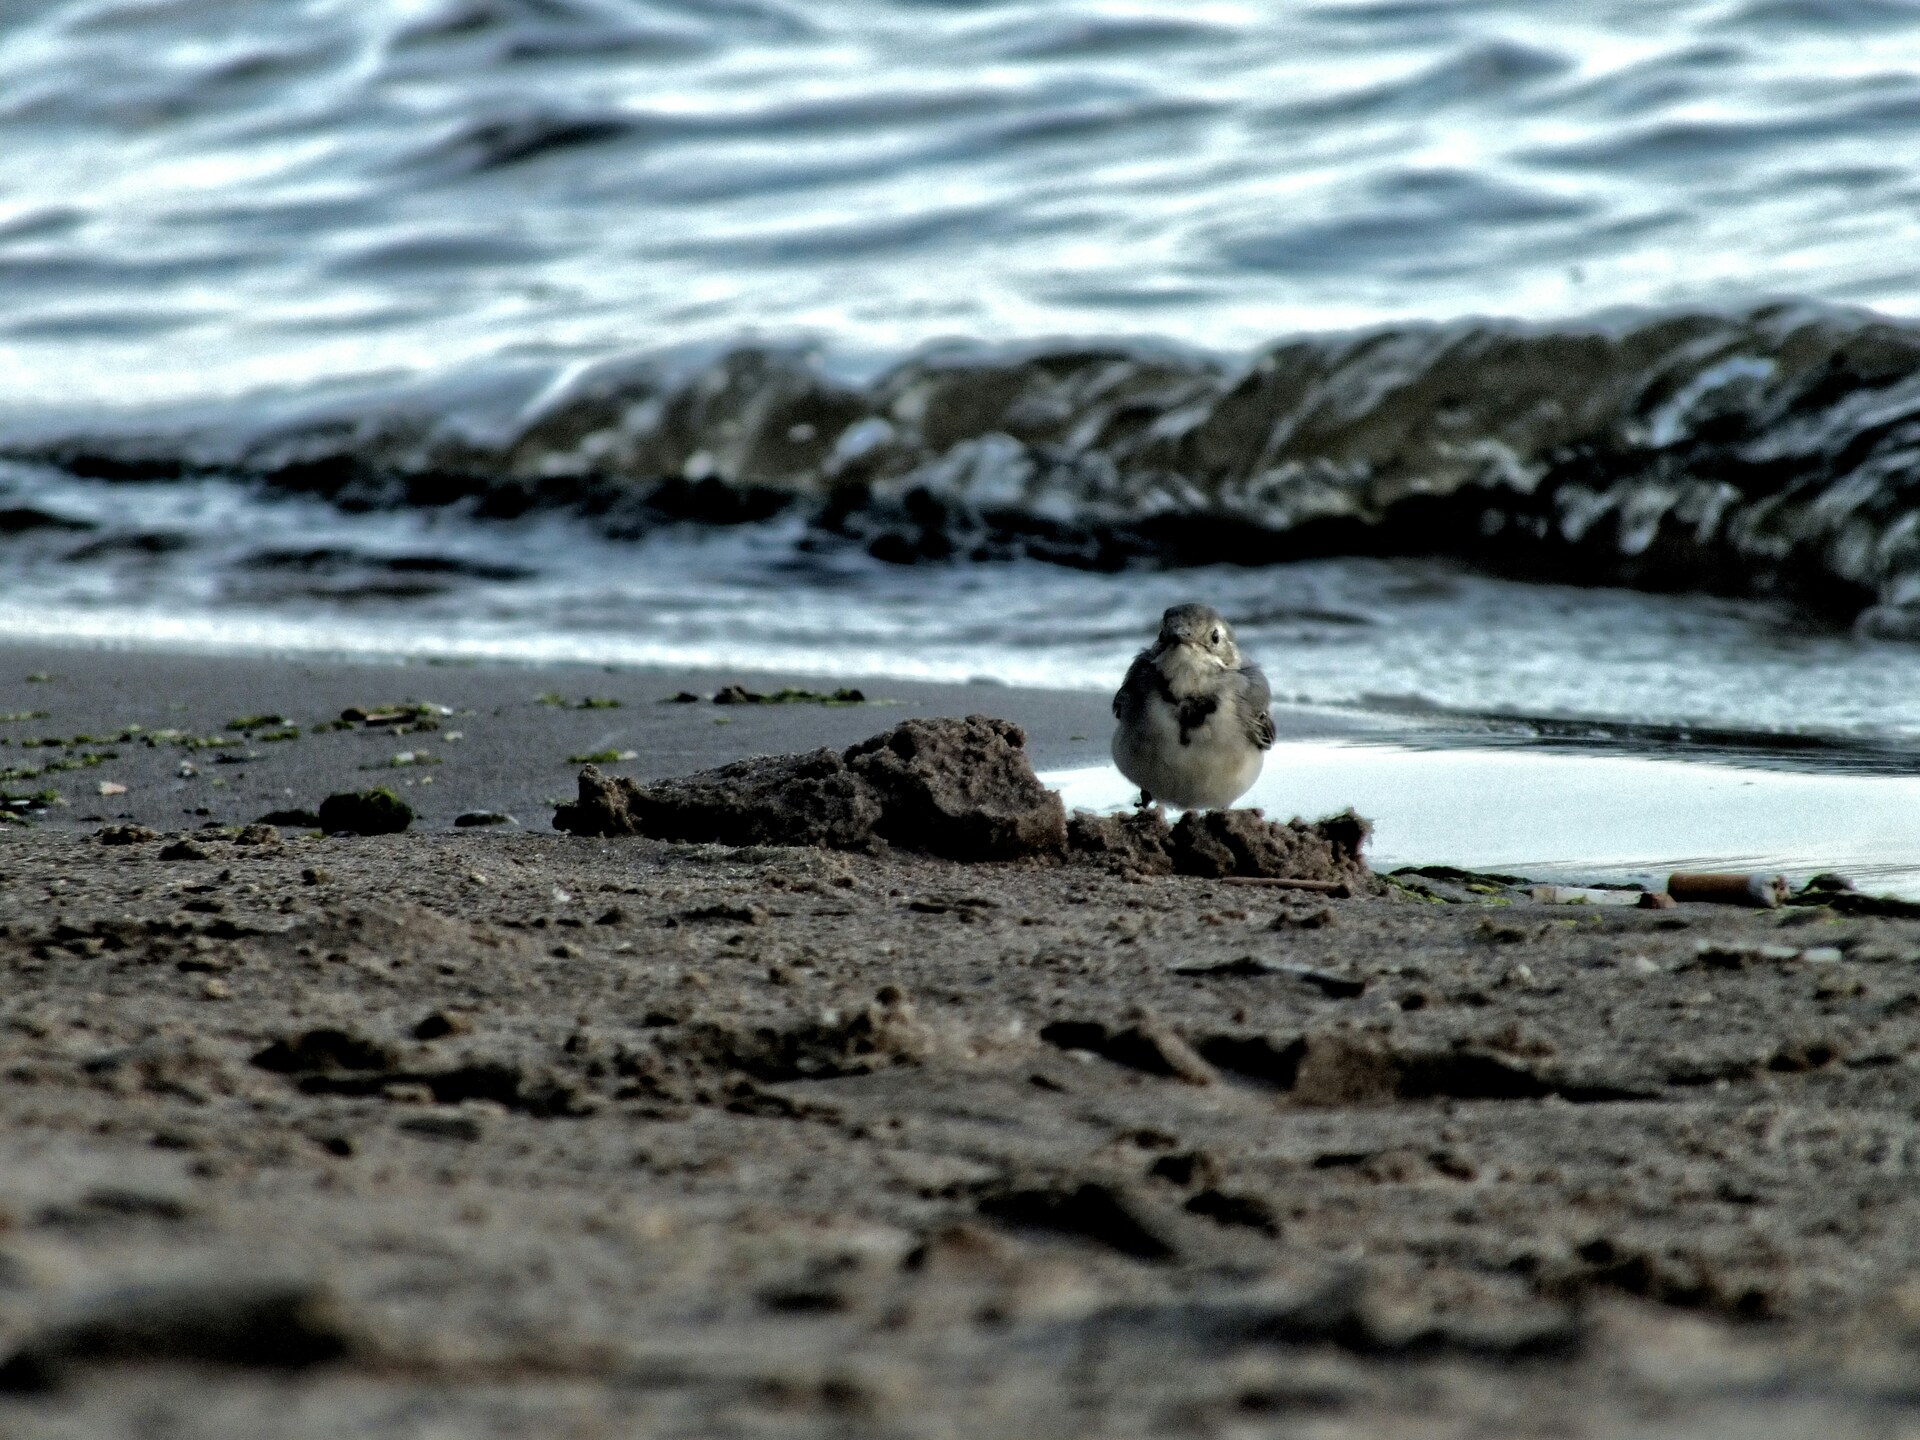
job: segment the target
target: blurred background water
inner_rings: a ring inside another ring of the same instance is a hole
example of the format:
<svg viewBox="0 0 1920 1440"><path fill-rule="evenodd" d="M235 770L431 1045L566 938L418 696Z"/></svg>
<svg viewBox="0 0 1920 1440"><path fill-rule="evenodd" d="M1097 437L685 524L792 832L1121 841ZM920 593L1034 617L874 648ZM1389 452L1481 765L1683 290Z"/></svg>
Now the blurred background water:
<svg viewBox="0 0 1920 1440"><path fill-rule="evenodd" d="M1285 5L1099 0L9 0L0 24L0 387L12 404L142 403L455 367L514 356L584 356L757 333L818 335L849 365L871 364L934 338L1139 334L1235 352L1292 332L1484 313L1550 319L1624 305L1703 306L1788 294L1912 314L1920 286L1920 14L1905 0L1342 0Z"/></svg>
<svg viewBox="0 0 1920 1440"><path fill-rule="evenodd" d="M1493 739L1655 747L1697 727L1854 766L1899 768L1920 731L1920 655L1903 637L1920 582L1912 486L1919 471L1920 5L1908 0L1327 0L1286 6L1128 0L13 0L0 8L0 450L0 622L10 634L110 641L722 663L1108 686L1169 602L1202 596L1235 617L1285 699L1458 721Z"/></svg>

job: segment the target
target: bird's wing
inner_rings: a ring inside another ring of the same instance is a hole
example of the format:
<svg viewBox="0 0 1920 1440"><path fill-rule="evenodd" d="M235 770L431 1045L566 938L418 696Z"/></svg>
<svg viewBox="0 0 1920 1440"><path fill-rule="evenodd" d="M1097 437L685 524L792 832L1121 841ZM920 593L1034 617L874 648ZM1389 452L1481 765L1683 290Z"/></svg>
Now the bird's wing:
<svg viewBox="0 0 1920 1440"><path fill-rule="evenodd" d="M1271 748L1275 741L1275 728L1269 709L1271 698L1270 687L1262 671L1256 665L1246 664L1238 672L1244 683L1240 698L1242 723L1247 737L1258 749L1265 750Z"/></svg>
<svg viewBox="0 0 1920 1440"><path fill-rule="evenodd" d="M1112 702L1112 709L1116 718L1124 720L1140 713L1148 696L1164 683L1151 659L1151 651L1143 650L1137 654Z"/></svg>

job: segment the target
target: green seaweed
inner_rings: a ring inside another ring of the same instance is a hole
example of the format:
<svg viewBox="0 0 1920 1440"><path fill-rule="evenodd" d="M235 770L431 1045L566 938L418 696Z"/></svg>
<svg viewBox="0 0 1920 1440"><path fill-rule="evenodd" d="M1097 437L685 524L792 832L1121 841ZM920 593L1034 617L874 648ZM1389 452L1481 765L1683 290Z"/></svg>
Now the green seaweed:
<svg viewBox="0 0 1920 1440"><path fill-rule="evenodd" d="M114 736L81 734L70 737L52 736L22 739L18 743L21 749L50 748L68 748L77 746L125 743L134 739L139 735L138 726Z"/></svg>
<svg viewBox="0 0 1920 1440"><path fill-rule="evenodd" d="M203 750L241 747L247 743L244 738L218 735L211 735L203 737L183 736L173 742L181 748L191 750Z"/></svg>
<svg viewBox="0 0 1920 1440"><path fill-rule="evenodd" d="M96 767L108 760L119 758L119 752L109 751L86 752L50 762L41 767L42 773L52 773L77 770Z"/></svg>
<svg viewBox="0 0 1920 1440"><path fill-rule="evenodd" d="M289 717L276 713L264 713L262 714L240 717L228 721L225 728L233 731L246 732L287 725Z"/></svg>
<svg viewBox="0 0 1920 1440"><path fill-rule="evenodd" d="M14 723L49 718L49 712L41 710L33 710L4 713L0 713L0 723Z"/></svg>
<svg viewBox="0 0 1920 1440"><path fill-rule="evenodd" d="M566 764L610 764L637 758L637 752L630 750L621 751L610 749L590 753L568 756Z"/></svg>
<svg viewBox="0 0 1920 1440"><path fill-rule="evenodd" d="M863 705L870 703L861 690L844 687L831 692L816 691L793 687L785 687L769 694L750 691L738 684L726 686L714 695L713 703L723 705L754 705L817 704L830 707Z"/></svg>
<svg viewBox="0 0 1920 1440"><path fill-rule="evenodd" d="M437 715L453 713L448 708L425 702L408 701L388 704L349 706L341 711L337 722L313 725L312 729L351 729L363 724L368 730L402 734L422 730L435 730L439 729Z"/></svg>
<svg viewBox="0 0 1920 1440"><path fill-rule="evenodd" d="M535 697L534 703L557 708L579 710L592 710L621 708L622 702L618 699L599 697L583 697L577 701L570 701L564 696L554 692L547 692Z"/></svg>

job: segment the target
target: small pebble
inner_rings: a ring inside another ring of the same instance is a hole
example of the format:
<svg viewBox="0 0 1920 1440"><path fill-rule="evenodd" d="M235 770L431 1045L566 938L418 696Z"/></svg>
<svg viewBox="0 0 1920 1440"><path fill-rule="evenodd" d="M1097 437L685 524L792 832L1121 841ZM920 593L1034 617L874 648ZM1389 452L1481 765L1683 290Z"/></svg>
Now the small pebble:
<svg viewBox="0 0 1920 1440"><path fill-rule="evenodd" d="M472 1021L462 1013L437 1010L422 1018L413 1028L413 1035L419 1040L430 1041L450 1035L471 1033Z"/></svg>

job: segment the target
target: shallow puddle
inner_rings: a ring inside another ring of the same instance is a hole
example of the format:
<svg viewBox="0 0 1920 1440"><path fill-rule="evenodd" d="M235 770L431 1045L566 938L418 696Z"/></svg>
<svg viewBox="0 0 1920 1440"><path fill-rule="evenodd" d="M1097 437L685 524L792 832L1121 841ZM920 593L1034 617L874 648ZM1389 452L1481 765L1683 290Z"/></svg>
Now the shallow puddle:
<svg viewBox="0 0 1920 1440"><path fill-rule="evenodd" d="M1377 869L1435 863L1554 879L1628 880L1661 884L1672 869L1766 869L1801 880L1818 871L1840 870L1864 889L1920 897L1920 777L1795 772L1660 759L1528 750L1429 749L1335 741L1276 745L1259 782L1243 801L1277 817L1315 818L1351 806L1376 824L1370 854ZM1069 808L1112 810L1130 805L1137 793L1111 766L1049 772L1041 778L1062 792Z"/></svg>

